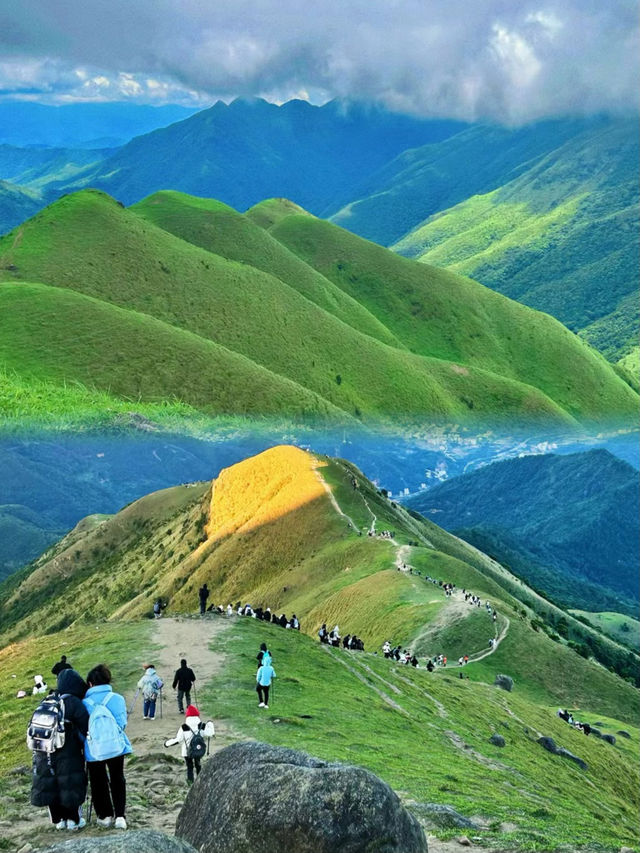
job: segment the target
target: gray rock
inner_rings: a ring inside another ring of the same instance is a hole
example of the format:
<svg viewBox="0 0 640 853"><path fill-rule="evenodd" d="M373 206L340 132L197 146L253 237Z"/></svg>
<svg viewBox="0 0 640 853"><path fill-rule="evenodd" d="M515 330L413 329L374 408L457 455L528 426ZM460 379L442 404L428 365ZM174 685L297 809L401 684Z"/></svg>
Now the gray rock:
<svg viewBox="0 0 640 853"><path fill-rule="evenodd" d="M195 853L194 848L182 840L154 830L137 830L117 833L104 836L96 837L83 836L64 841L48 848L42 853Z"/></svg>
<svg viewBox="0 0 640 853"><path fill-rule="evenodd" d="M202 772L189 792L176 824L176 834L204 853L235 853L241 849L257 853L360 853L427 853L427 842L417 819L406 810L389 786L370 772L358 767L325 762L298 751L255 742L233 744L215 755L203 765Z"/></svg>
<svg viewBox="0 0 640 853"><path fill-rule="evenodd" d="M614 735L608 734L603 734L601 739L612 745L616 744L616 738Z"/></svg>
<svg viewBox="0 0 640 853"><path fill-rule="evenodd" d="M597 738L602 738L602 733L599 729L591 727L590 732L590 734L596 737Z"/></svg>
<svg viewBox="0 0 640 853"><path fill-rule="evenodd" d="M499 674L495 676L494 685L506 691L511 692L513 688L513 679L509 676L503 674Z"/></svg>
<svg viewBox="0 0 640 853"><path fill-rule="evenodd" d="M627 739L628 739L632 738L629 732L625 730L617 730L617 735L621 736Z"/></svg>
<svg viewBox="0 0 640 853"><path fill-rule="evenodd" d="M604 726L604 723L601 721L596 721L594 725L599 726Z"/></svg>
<svg viewBox="0 0 640 853"><path fill-rule="evenodd" d="M566 758L574 762L584 770L588 770L588 766L586 762L563 747L558 747L552 737L540 737L537 742L545 749L553 754Z"/></svg>
<svg viewBox="0 0 640 853"><path fill-rule="evenodd" d="M411 806L411 811L419 817L426 823L432 826L447 829L461 829L479 830L483 828L472 820L460 814L452 807L447 805L432 803L416 803Z"/></svg>
<svg viewBox="0 0 640 853"><path fill-rule="evenodd" d="M505 738L501 735L495 733L490 737L489 742L496 746L501 747L505 747L506 743Z"/></svg>

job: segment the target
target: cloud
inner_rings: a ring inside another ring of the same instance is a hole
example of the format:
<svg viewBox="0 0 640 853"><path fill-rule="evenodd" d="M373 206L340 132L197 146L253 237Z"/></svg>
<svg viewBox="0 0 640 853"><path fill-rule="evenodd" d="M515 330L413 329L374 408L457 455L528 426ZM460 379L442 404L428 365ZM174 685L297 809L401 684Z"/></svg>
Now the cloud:
<svg viewBox="0 0 640 853"><path fill-rule="evenodd" d="M0 9L0 91L17 93L39 92L54 100L87 99L122 99L206 103L215 99L259 95L281 102L303 91L316 103L334 97L370 99L419 114L517 123L551 115L636 110L639 44L635 0L434 0L322 0L314 5L295 0L104 0L59 0L55 3L23 0Z"/></svg>

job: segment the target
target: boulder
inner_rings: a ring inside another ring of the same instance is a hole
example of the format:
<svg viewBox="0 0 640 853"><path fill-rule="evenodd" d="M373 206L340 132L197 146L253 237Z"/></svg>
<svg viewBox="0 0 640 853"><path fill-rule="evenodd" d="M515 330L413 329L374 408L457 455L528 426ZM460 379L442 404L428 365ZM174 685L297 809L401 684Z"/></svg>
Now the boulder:
<svg viewBox="0 0 640 853"><path fill-rule="evenodd" d="M590 731L590 735L594 736L597 738L602 738L602 733L599 729L592 727L591 727Z"/></svg>
<svg viewBox="0 0 640 853"><path fill-rule="evenodd" d="M499 674L495 676L494 685L506 691L511 692L513 688L513 679L509 676L503 674Z"/></svg>
<svg viewBox="0 0 640 853"><path fill-rule="evenodd" d="M584 770L588 770L588 766L586 762L563 747L558 747L553 738L544 736L539 738L537 742L545 749L553 754L566 758L574 762Z"/></svg>
<svg viewBox="0 0 640 853"><path fill-rule="evenodd" d="M424 822L431 826L446 829L460 829L479 830L483 828L472 820L460 814L452 807L447 805L432 803L417 803L411 805L411 811L419 817Z"/></svg>
<svg viewBox="0 0 640 853"><path fill-rule="evenodd" d="M627 739L628 739L632 738L629 732L625 730L618 730L616 734Z"/></svg>
<svg viewBox="0 0 640 853"><path fill-rule="evenodd" d="M80 836L58 843L53 846L46 848L46 853L195 853L194 848L183 840L152 830L135 830L137 831L118 832L113 834L97 837Z"/></svg>
<svg viewBox="0 0 640 853"><path fill-rule="evenodd" d="M506 743L505 738L499 734L495 733L490 737L489 742L492 744L499 747L505 747Z"/></svg>
<svg viewBox="0 0 640 853"><path fill-rule="evenodd" d="M608 734L603 734L601 739L612 745L616 744L616 738L614 735Z"/></svg>
<svg viewBox="0 0 640 853"><path fill-rule="evenodd" d="M363 853L427 853L427 842L417 819L407 811L389 786L369 771L355 766L325 762L298 751L256 742L232 744L208 760L188 794L176 824L176 834L203 853L235 853L239 850L250 850L255 853Z"/></svg>

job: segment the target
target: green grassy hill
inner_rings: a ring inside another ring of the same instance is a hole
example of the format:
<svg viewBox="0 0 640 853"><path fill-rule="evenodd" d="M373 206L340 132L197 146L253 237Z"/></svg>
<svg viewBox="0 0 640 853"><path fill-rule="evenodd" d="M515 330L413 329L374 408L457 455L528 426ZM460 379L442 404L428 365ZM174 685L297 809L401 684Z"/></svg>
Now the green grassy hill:
<svg viewBox="0 0 640 853"><path fill-rule="evenodd" d="M120 689L132 688L136 670L131 648L147 656L152 645L150 608L158 594L170 599L166 615L195 611L198 588L206 579L213 603L246 602L300 616L301 634L248 618L225 618L229 630L216 638L216 651L225 653L223 671L197 697L236 734L301 748L323 757L363 764L390 782L419 816L426 802L447 802L467 815L481 816L486 843L508 843L511 850L546 851L565 843L584 845L598 842L604 852L635 841L638 782L636 754L638 690L541 627L536 608L542 600L497 563L419 516L411 515L376 490L351 463L280 446L222 471L216 482L177 487L148 495L111 517L89 517L35 563L0 585L0 642L0 711L4 719L0 774L23 760L22 733L32 700L18 703L11 697L18 684L10 675L17 670L24 681L43 668L42 636L46 636L46 662L64 651L81 670L100 658L114 666ZM453 664L458 654L481 651L495 628L484 607L470 607L459 592L450 599L426 575L472 590L498 610L501 641L496 652L461 669ZM272 711L256 716L253 680L256 647L267 640L278 672ZM366 639L368 653L328 649L317 643L316 630L323 621ZM605 732L629 731L630 740L619 737L615 746L573 730L555 716L558 705L572 706L577 717L595 723ZM378 649L387 637L416 651L421 658L419 671L384 660ZM587 762L588 770L544 751L536 741L545 734ZM423 670L424 656L441 652L449 655L450 665L431 674ZM499 671L515 678L513 694L490 686ZM583 789L597 782L598 814ZM493 732L505 736L504 749L488 743ZM341 701L327 705L328 687ZM394 531L393 541L376 535L383 530ZM0 776L0 791L7 791L8 776ZM406 561L412 572L397 569Z"/></svg>
<svg viewBox="0 0 640 853"><path fill-rule="evenodd" d="M448 654L450 660L487 649L489 636L506 631L499 648L509 672L534 699L579 704L628 720L634 712L638 692L611 672L584 657L540 621L546 607L585 637L601 636L543 600L496 563L424 519L412 516L382 495L349 463L311 454L293 447L277 447L222 471L217 481L159 491L131 504L114 517L89 517L30 566L9 577L0 588L0 618L6 642L96 620L145 618L158 595L169 600L172 611L189 611L197 604L197 588L206 580L216 604L247 602L300 616L304 631L314 636L322 622L339 623L343 633L355 633L376 649L388 638L414 648L421 655ZM456 584L490 600L501 616L496 627L486 612L443 594L426 576ZM629 652L600 637L601 646L632 668ZM393 542L376 534L386 529L395 533ZM494 662L492 655L477 664L480 671ZM375 521L376 536L367 535ZM397 568L405 562L414 572ZM532 653L538 665L530 667Z"/></svg>
<svg viewBox="0 0 640 853"><path fill-rule="evenodd" d="M525 172L489 192L471 196L454 207L437 212L397 242L393 248L404 255L475 278L490 287L537 309L551 313L573 330L578 331L613 360L621 357L636 343L638 331L636 271L640 260L637 241L630 237L638 228L637 139L628 122L614 122L595 127L566 141L527 168Z"/></svg>
<svg viewBox="0 0 640 853"><path fill-rule="evenodd" d="M9 230L34 214L41 207L36 195L23 187L4 181L0 179L0 234Z"/></svg>
<svg viewBox="0 0 640 853"><path fill-rule="evenodd" d="M215 203L163 193L130 212L100 192L87 191L65 197L0 240L0 286L3 302L3 362L16 376L60 384L74 382L121 397L153 403L177 400L209 413L259 414L408 421L426 417L455 420L541 417L569 421L624 417L636 412L637 395L598 355L557 323L471 282L406 260L307 215L283 216L267 235L253 220L273 216L273 204L244 216ZM37 325L39 346L30 345ZM103 323L110 336L99 334Z"/></svg>
<svg viewBox="0 0 640 853"><path fill-rule="evenodd" d="M582 618L602 632L636 651L640 651L640 621L625 614L613 612L592 612L576 610L571 610L572 615Z"/></svg>

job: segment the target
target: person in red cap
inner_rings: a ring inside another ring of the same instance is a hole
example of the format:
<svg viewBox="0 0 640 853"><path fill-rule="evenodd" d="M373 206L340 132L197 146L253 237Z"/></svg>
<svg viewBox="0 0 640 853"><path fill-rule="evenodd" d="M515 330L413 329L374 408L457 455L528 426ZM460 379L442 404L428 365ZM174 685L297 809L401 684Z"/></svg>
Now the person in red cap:
<svg viewBox="0 0 640 853"><path fill-rule="evenodd" d="M186 710L185 721L180 727L175 738L165 741L163 746L168 747L180 744L182 756L185 760L187 775L187 783L192 784L194 780L194 769L197 776L201 769L201 760L208 751L208 747L205 740L215 736L214 724L210 720L206 724L201 721L198 709L193 705L189 705Z"/></svg>

